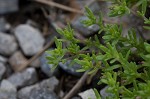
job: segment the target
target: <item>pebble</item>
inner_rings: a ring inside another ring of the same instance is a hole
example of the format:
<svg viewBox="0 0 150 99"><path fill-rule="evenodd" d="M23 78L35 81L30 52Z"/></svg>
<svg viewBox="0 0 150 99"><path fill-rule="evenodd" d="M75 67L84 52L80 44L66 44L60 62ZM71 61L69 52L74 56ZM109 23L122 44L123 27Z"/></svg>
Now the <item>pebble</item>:
<svg viewBox="0 0 150 99"><path fill-rule="evenodd" d="M45 41L43 37L40 32L36 29L30 26L30 25L23 24L18 26L17 26L14 31L15 33L15 35L18 40L20 46L26 56L31 56L35 54L40 51L43 47Z"/></svg>
<svg viewBox="0 0 150 99"><path fill-rule="evenodd" d="M20 51L15 52L11 57L10 57L8 61L12 68L15 72L20 71L18 70L22 67L20 66L23 66L23 63L24 65L26 61L27 63L27 60Z"/></svg>
<svg viewBox="0 0 150 99"><path fill-rule="evenodd" d="M98 25L95 24L87 27L83 24L81 22L82 20L86 20L89 19L85 16L79 16L75 18L72 22L73 27L77 30L83 35L85 36L89 36L96 32L100 29ZM98 13L100 10L100 8L97 2L95 2L90 5L89 6L89 7L92 11L94 14L94 15L98 15Z"/></svg>
<svg viewBox="0 0 150 99"><path fill-rule="evenodd" d="M22 72L19 72L14 74L8 78L8 82L9 81L18 88L23 87L34 84L35 83L38 81L37 73L35 69L33 68L28 68Z"/></svg>
<svg viewBox="0 0 150 99"><path fill-rule="evenodd" d="M1 80L3 76L6 71L6 68L3 63L0 63L0 78Z"/></svg>
<svg viewBox="0 0 150 99"><path fill-rule="evenodd" d="M17 48L17 44L14 37L11 35L9 35L5 33L0 32L0 47L1 45L0 50L0 54L9 56L9 55L13 54L16 50Z"/></svg>
<svg viewBox="0 0 150 99"><path fill-rule="evenodd" d="M34 85L28 86L23 88L18 91L18 98L21 99L29 99L30 94L33 89L35 90L36 89L44 89L42 88L47 89L50 91L54 91L58 85L59 83L58 79L55 77L51 77L51 78L44 80L41 82Z"/></svg>
<svg viewBox="0 0 150 99"><path fill-rule="evenodd" d="M42 89L33 89L30 94L30 97L27 99L58 99L58 98L54 92L44 88L40 88Z"/></svg>
<svg viewBox="0 0 150 99"><path fill-rule="evenodd" d="M0 99L17 99L17 91L16 87L7 80L2 80L0 88Z"/></svg>
<svg viewBox="0 0 150 99"><path fill-rule="evenodd" d="M82 99L90 99L88 98L92 99L96 99L95 93L94 93L93 89L89 89L85 91L80 93L79 92L79 97L80 95Z"/></svg>
<svg viewBox="0 0 150 99"><path fill-rule="evenodd" d="M77 72L76 70L80 69L81 67L81 66L75 63L75 64L73 64L71 63L71 60L69 60L64 64L63 63L59 63L60 68L61 67L64 71L72 75L74 75L74 76L81 76L83 73L80 72ZM72 65L71 65L72 64Z"/></svg>
<svg viewBox="0 0 150 99"><path fill-rule="evenodd" d="M99 26L95 24L87 27L83 24L81 22L82 20L86 20L89 19L85 16L80 16L80 17L76 19L76 20L72 22L73 27L79 31L81 33L83 34L81 35L88 36L89 36L94 33L98 31L99 30Z"/></svg>

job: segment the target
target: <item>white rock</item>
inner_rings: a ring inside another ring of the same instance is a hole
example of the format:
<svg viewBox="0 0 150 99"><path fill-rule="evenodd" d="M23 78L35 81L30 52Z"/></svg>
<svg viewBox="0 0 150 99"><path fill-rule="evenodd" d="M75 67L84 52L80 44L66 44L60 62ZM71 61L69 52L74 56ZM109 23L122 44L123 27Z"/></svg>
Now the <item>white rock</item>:
<svg viewBox="0 0 150 99"><path fill-rule="evenodd" d="M16 87L7 80L3 80L1 83L0 90L0 99L17 99L17 91Z"/></svg>
<svg viewBox="0 0 150 99"><path fill-rule="evenodd" d="M15 32L15 35L18 40L19 44L21 47L25 55L30 56L34 55L35 54L42 49L43 46L45 41L43 37L40 32L36 29L28 25L24 24L17 26L14 32Z"/></svg>
<svg viewBox="0 0 150 99"><path fill-rule="evenodd" d="M7 33L1 33L0 31L0 47L1 45L0 50L0 54L6 55L10 55L15 52L17 48L17 44L14 37L11 35L5 34Z"/></svg>
<svg viewBox="0 0 150 99"><path fill-rule="evenodd" d="M93 89L89 89L83 92L79 93L79 97L80 95L82 99L87 99L91 98L92 99L96 99L95 93L94 93Z"/></svg>
<svg viewBox="0 0 150 99"><path fill-rule="evenodd" d="M44 80L41 82L34 85L28 86L23 88L18 91L18 98L21 99L29 99L30 94L32 90L45 89L50 90L48 91L53 91L57 88L55 87L58 86L59 82L56 77L51 77L51 78Z"/></svg>
<svg viewBox="0 0 150 99"><path fill-rule="evenodd" d="M18 88L18 87L22 87L30 85L35 83L35 81L36 83L38 79L36 70L33 68L28 68L22 72L19 72L14 74L8 78L8 82L9 81Z"/></svg>

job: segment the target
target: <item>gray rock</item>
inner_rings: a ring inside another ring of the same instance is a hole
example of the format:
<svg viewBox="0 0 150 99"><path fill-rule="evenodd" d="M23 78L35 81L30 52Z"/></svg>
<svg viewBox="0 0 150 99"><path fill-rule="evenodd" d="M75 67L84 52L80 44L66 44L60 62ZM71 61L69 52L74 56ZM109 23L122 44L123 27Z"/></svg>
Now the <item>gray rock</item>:
<svg viewBox="0 0 150 99"><path fill-rule="evenodd" d="M73 75L76 76L80 76L84 73L78 72L75 71L81 68L81 66L80 65L75 63L73 64L72 65L71 60L68 60L67 62L63 64L64 63L59 63L59 65L62 69L68 73Z"/></svg>
<svg viewBox="0 0 150 99"><path fill-rule="evenodd" d="M18 10L18 0L0 0L0 14L4 14L16 11Z"/></svg>
<svg viewBox="0 0 150 99"><path fill-rule="evenodd" d="M29 99L58 99L58 98L54 92L44 88L40 88L42 89L34 89L31 91Z"/></svg>
<svg viewBox="0 0 150 99"><path fill-rule="evenodd" d="M2 63L6 63L7 62L7 58L4 57L0 55L0 62Z"/></svg>
<svg viewBox="0 0 150 99"><path fill-rule="evenodd" d="M6 66L5 68L4 64L0 63L0 79L2 79L2 77L4 74L6 70Z"/></svg>
<svg viewBox="0 0 150 99"><path fill-rule="evenodd" d="M57 85L58 87L59 81L55 78L57 77L52 77L46 80L43 80L43 81L34 85L28 86L23 88L18 91L18 98L21 99L29 99L31 91L34 89L34 90L37 89L44 89L42 88L47 89L51 91L55 91L53 90L56 89Z"/></svg>
<svg viewBox="0 0 150 99"><path fill-rule="evenodd" d="M0 90L0 99L18 99L16 97L17 95L17 91L16 87L7 80L3 80L1 83Z"/></svg>
<svg viewBox="0 0 150 99"><path fill-rule="evenodd" d="M87 27L83 24L82 25L81 21L86 20L87 20L87 17L85 16L80 16L80 17L76 19L76 20L72 22L73 27L83 34L84 36L88 36L94 33L95 31L96 33L99 29L99 26L95 24Z"/></svg>
<svg viewBox="0 0 150 99"><path fill-rule="evenodd" d="M79 31L81 34L82 32L82 35L86 36L90 36L92 34L96 32L100 29L98 25L95 24L87 27L81 23L82 20L86 20L89 19L85 16L79 16L75 18L72 22L73 27ZM89 6L89 7L93 12L95 15L99 15L98 14L100 10L100 8L97 2L95 2L90 5Z"/></svg>
<svg viewBox="0 0 150 99"><path fill-rule="evenodd" d="M36 70L33 68L28 68L22 72L19 72L14 74L8 78L8 82L9 81L18 88L18 87L22 87L30 85L36 83L38 79Z"/></svg>
<svg viewBox="0 0 150 99"><path fill-rule="evenodd" d="M31 91L36 88L39 88L39 84L35 84L35 85L28 86L23 88L18 91L18 98L21 99L29 99Z"/></svg>
<svg viewBox="0 0 150 99"><path fill-rule="evenodd" d="M6 22L6 21L4 17L0 17L0 31L3 32L10 29L10 24Z"/></svg>
<svg viewBox="0 0 150 99"><path fill-rule="evenodd" d="M87 99L91 98L92 99L96 99L95 93L94 93L93 89L89 89L83 92L79 93L79 97L80 95L82 99Z"/></svg>
<svg viewBox="0 0 150 99"><path fill-rule="evenodd" d="M46 80L44 80L39 84L41 88L47 88L49 90L55 91L53 90L58 86L59 82L57 78L56 77L52 77Z"/></svg>
<svg viewBox="0 0 150 99"><path fill-rule="evenodd" d="M15 52L11 57L10 57L8 61L14 71L16 72L20 70L21 67L22 69L21 65L22 67L24 63L25 64L27 61L27 60L20 51Z"/></svg>
<svg viewBox="0 0 150 99"><path fill-rule="evenodd" d="M15 38L12 36L5 33L1 33L0 31L0 47L1 45L0 50L0 54L5 55L10 55L14 52L16 51L17 47L17 43L15 42Z"/></svg>
<svg viewBox="0 0 150 99"><path fill-rule="evenodd" d="M25 55L30 56L34 55L35 54L42 49L43 45L45 41L43 37L40 32L36 29L28 25L23 24L18 26L17 26L14 32L15 32L15 35L18 40L19 44L21 47Z"/></svg>

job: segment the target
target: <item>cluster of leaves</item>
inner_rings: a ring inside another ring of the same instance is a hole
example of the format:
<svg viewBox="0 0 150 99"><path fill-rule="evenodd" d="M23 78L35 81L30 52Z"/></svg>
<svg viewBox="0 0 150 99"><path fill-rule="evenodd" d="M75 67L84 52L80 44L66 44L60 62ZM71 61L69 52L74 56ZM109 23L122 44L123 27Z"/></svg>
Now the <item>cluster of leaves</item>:
<svg viewBox="0 0 150 99"><path fill-rule="evenodd" d="M65 62L68 57L72 59L75 62L81 65L81 69L77 70L80 72L89 71L89 73L93 73L99 70L103 71L98 84L104 83L108 85L107 92L111 94L107 99L118 99L122 98L127 99L132 99L136 98L143 99L149 99L150 97L150 44L146 42L139 37L137 37L134 29L129 30L128 35L124 37L122 34L122 27L115 24L107 24L103 25L102 16L100 13L98 20L94 15L91 10L86 7L86 15L89 19L81 21L87 26L95 24L99 24L100 29L99 33L104 32L103 41L104 39L104 44L101 43L98 36L96 34L94 40L90 38L84 40L80 40L74 37L74 32L72 28L68 25L64 30L60 29L57 29L57 32L61 34L64 37L61 39L55 39L56 48L51 51L46 51L51 55L47 57L50 64L54 64L55 68L59 62ZM145 18L144 16L145 14L148 1L146 0L111 0L114 4L109 15L112 16L121 16L130 12L129 6L130 7L134 5L134 3L140 6L141 10L139 14L144 17L145 20L146 24L150 24L150 20ZM101 98L96 89L94 89L97 99ZM79 45L79 43L83 43L85 47L81 48ZM64 43L65 47L62 46ZM132 5L130 4L132 1ZM66 55L68 56L66 59Z"/></svg>

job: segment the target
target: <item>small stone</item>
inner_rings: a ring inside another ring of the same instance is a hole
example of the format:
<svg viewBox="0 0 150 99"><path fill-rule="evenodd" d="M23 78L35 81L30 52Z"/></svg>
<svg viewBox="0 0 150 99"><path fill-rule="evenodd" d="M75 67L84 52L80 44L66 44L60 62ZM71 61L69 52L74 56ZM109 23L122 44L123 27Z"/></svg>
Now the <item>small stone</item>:
<svg viewBox="0 0 150 99"><path fill-rule="evenodd" d="M17 95L17 91L16 87L7 80L3 80L1 83L0 90L0 99L18 99L16 97Z"/></svg>
<svg viewBox="0 0 150 99"><path fill-rule="evenodd" d="M18 91L18 98L21 99L29 99L31 91L36 88L39 88L39 84L35 84L35 85L28 86L23 88Z"/></svg>
<svg viewBox="0 0 150 99"><path fill-rule="evenodd" d="M4 64L0 63L0 79L2 79L2 77L4 74L6 70L6 66L5 68Z"/></svg>
<svg viewBox="0 0 150 99"><path fill-rule="evenodd" d="M81 22L81 21L89 19L85 16L79 16L75 18L72 22L73 27L81 33L81 34L85 36L89 36L96 32L100 29L98 25L95 24L90 26L86 26L82 23ZM100 10L99 4L96 2L95 2L90 5L89 6L89 7L92 11L94 14L94 15L98 15L98 14Z"/></svg>
<svg viewBox="0 0 150 99"><path fill-rule="evenodd" d="M95 93L94 93L93 89L89 89L85 91L80 93L79 92L79 97L80 95L82 99L90 99L88 98L92 99L96 99Z"/></svg>
<svg viewBox="0 0 150 99"><path fill-rule="evenodd" d="M43 72L44 73L48 76L50 77L55 74L58 73L58 69L57 68L53 71L51 71L51 68L54 66L52 64L48 64L48 62L46 58L46 57L50 55L46 53L44 53L40 58L40 62L41 66L40 64L41 68L41 69Z"/></svg>
<svg viewBox="0 0 150 99"><path fill-rule="evenodd" d="M13 54L16 50L17 48L17 44L14 37L11 35L5 34L7 33L1 33L0 31L0 47L1 45L0 50L0 54L5 55L9 55Z"/></svg>
<svg viewBox="0 0 150 99"><path fill-rule="evenodd" d="M22 65L24 64L28 61L27 60L20 51L15 52L11 57L10 57L8 61L9 63L12 67L15 72L20 71L18 70L22 67L20 66L24 66Z"/></svg>
<svg viewBox="0 0 150 99"><path fill-rule="evenodd" d="M59 82L57 78L56 80L56 77L52 77L46 80L44 80L39 84L41 88L47 88L49 90L55 91L53 90L58 86Z"/></svg>
<svg viewBox="0 0 150 99"><path fill-rule="evenodd" d="M7 58L4 57L0 55L0 62L2 63L6 63L7 62Z"/></svg>
<svg viewBox="0 0 150 99"><path fill-rule="evenodd" d="M2 79L1 86L0 88L3 89L14 92L18 92L17 91L16 87L7 80L4 79L3 81Z"/></svg>
<svg viewBox="0 0 150 99"><path fill-rule="evenodd" d="M59 83L59 82L56 77L51 77L51 78L44 80L41 82L34 85L28 86L23 88L18 91L18 98L21 99L29 99L31 91L34 89L44 89L42 88L47 89L51 91L54 91L58 85Z"/></svg>
<svg viewBox="0 0 150 99"><path fill-rule="evenodd" d="M33 68L28 68L22 72L19 72L14 74L8 78L8 82L9 81L18 88L19 86L19 88L22 87L30 85L36 83L38 80L37 73L35 69Z"/></svg>
<svg viewBox="0 0 150 99"><path fill-rule="evenodd" d="M81 68L81 66L80 65L75 63L73 64L72 65L71 60L68 60L65 64L61 63L59 63L59 65L62 69L68 73L73 75L76 76L81 76L83 73L75 71Z"/></svg>
<svg viewBox="0 0 150 99"><path fill-rule="evenodd" d="M28 25L23 24L18 26L17 26L14 32L15 32L15 35L18 40L19 44L25 55L30 56L34 55L35 54L40 51L43 47L45 41L43 37L40 32L36 29Z"/></svg>
<svg viewBox="0 0 150 99"><path fill-rule="evenodd" d="M84 36L88 36L98 31L99 30L99 26L95 24L87 27L83 24L82 25L81 21L89 19L85 16L80 16L80 17L76 19L76 20L72 22L73 27L83 34Z"/></svg>
<svg viewBox="0 0 150 99"><path fill-rule="evenodd" d="M58 99L58 98L54 92L44 88L40 88L42 89L34 89L31 91L29 99Z"/></svg>
<svg viewBox="0 0 150 99"><path fill-rule="evenodd" d="M38 68L40 67L40 59L38 57L37 59L33 61L30 65L31 67Z"/></svg>
<svg viewBox="0 0 150 99"><path fill-rule="evenodd" d="M18 0L0 0L0 14L4 14L17 11L18 9Z"/></svg>

